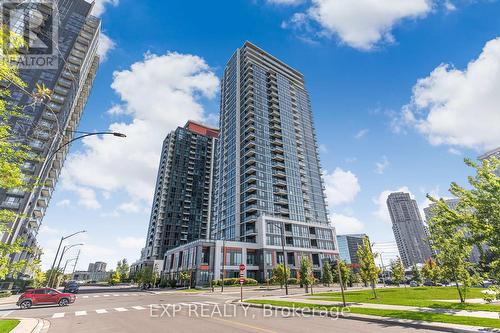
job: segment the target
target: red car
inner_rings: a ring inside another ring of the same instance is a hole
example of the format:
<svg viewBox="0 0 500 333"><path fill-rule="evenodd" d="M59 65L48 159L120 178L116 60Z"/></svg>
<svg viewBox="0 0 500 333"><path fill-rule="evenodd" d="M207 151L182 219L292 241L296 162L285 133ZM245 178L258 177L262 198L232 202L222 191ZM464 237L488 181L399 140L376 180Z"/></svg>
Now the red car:
<svg viewBox="0 0 500 333"><path fill-rule="evenodd" d="M22 309L29 309L33 305L44 305L57 304L60 306L66 306L71 303L75 303L76 297L74 294L66 293L62 293L54 289L50 288L40 288L36 289L30 289L25 291L19 298L16 304Z"/></svg>

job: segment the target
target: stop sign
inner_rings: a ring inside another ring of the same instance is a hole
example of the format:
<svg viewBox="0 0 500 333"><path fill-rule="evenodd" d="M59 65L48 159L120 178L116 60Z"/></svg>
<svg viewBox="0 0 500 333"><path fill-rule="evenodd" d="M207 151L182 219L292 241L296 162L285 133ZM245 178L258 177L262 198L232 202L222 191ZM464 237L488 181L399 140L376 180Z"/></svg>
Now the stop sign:
<svg viewBox="0 0 500 333"><path fill-rule="evenodd" d="M246 270L245 269L245 265L244 264L240 264L239 266L239 270L242 271Z"/></svg>

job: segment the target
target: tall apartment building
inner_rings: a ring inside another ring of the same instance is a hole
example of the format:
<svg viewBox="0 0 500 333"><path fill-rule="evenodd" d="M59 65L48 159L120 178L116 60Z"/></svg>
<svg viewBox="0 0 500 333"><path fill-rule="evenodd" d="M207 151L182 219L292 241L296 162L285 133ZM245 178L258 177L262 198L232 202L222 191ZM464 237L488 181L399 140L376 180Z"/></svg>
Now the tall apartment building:
<svg viewBox="0 0 500 333"><path fill-rule="evenodd" d="M359 260L357 255L358 247L362 246L364 238L368 236L365 234L349 234L345 235L337 235L337 240L340 258L347 264L354 268L359 267Z"/></svg>
<svg viewBox="0 0 500 333"><path fill-rule="evenodd" d="M164 254L168 250L195 240L209 238L209 222L211 217L212 201L212 188L215 156L217 143L218 130L190 121L183 127L179 127L168 135L164 141L162 151L146 243L141 260L145 263L163 259Z"/></svg>
<svg viewBox="0 0 500 333"><path fill-rule="evenodd" d="M432 256L432 252L429 243L427 231L420 214L416 201L411 198L410 194L401 192L397 192L390 194L387 200L387 204L392 222L392 226L397 245L401 259L405 267L409 267L416 264L423 264L426 260Z"/></svg>
<svg viewBox="0 0 500 333"><path fill-rule="evenodd" d="M486 153L479 157L480 160L483 160L488 159L492 157L495 157L500 160L500 147ZM500 177L500 168L498 168L495 172L496 175Z"/></svg>
<svg viewBox="0 0 500 333"><path fill-rule="evenodd" d="M94 263L89 263L88 270L88 272L105 272L107 264L104 262L96 262Z"/></svg>
<svg viewBox="0 0 500 333"><path fill-rule="evenodd" d="M221 271L227 277L239 277L238 264L247 264L246 276L263 281L268 278L276 264L286 261L291 270L292 276L297 276L301 257L308 256L313 263L315 274L319 276L323 259L338 256L334 229L328 219L310 102L302 74L251 43L247 42L237 50L226 65L221 85L220 129L214 192L214 206L211 227L212 242L195 242L167 251L163 265L164 273L174 279L181 269L193 271L199 283L207 283L210 274L215 278L220 278Z"/></svg>
<svg viewBox="0 0 500 333"><path fill-rule="evenodd" d="M24 89L12 88L11 102L21 110L23 117L11 119L16 141L26 143L31 149L32 159L22 166L24 174L42 183L31 191L13 190L6 191L0 189L0 208L13 210L21 216L11 224L12 232L0 235L0 241L4 243L12 243L21 236L26 239L24 246L31 248L31 252L26 251L14 257L14 261L25 259L32 260L40 256L40 250L36 241L36 237L55 187L69 147L57 153L52 159L48 157L63 143L70 141L73 137L91 89L99 63L97 49L100 31L100 20L90 15L93 6L84 0L58 0L54 2L58 10L58 43L54 46L57 52L58 62L55 69L20 69L20 76L27 85ZM48 103L36 103L30 94L36 90L36 84L43 84L54 93ZM45 21L52 19L41 8ZM51 26L42 24L41 29ZM46 35L51 33L46 30Z"/></svg>

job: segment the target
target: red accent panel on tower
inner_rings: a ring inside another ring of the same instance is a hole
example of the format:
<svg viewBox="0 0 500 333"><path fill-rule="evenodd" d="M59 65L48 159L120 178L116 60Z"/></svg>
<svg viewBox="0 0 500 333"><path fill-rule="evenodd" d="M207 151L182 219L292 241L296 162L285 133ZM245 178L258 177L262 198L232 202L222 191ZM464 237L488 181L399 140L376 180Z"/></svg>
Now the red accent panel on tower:
<svg viewBox="0 0 500 333"><path fill-rule="evenodd" d="M192 121L188 121L185 127L186 128L192 132L202 135L207 136L214 138L217 138L219 134L219 130L205 126L201 124L196 123Z"/></svg>

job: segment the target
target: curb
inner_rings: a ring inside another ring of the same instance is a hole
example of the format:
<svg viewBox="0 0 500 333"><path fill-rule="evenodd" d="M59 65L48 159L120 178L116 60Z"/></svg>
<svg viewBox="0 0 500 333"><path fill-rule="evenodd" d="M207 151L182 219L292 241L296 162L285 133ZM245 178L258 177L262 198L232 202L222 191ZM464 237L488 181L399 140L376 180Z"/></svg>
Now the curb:
<svg viewBox="0 0 500 333"><path fill-rule="evenodd" d="M468 326L456 324L451 324L436 322L417 321L406 319L400 319L377 316L357 314L348 313L350 314L348 316L340 317L338 318L349 320L354 320L375 323L391 324L400 326L409 327L420 329L426 329L444 332L461 333L500 333L500 329L489 328L473 326ZM275 310L292 309L288 307L249 303L237 301L233 303L261 309L265 308ZM299 313L310 315L319 315L318 312L298 308L295 310ZM338 316L328 313L327 316L334 318Z"/></svg>
<svg viewBox="0 0 500 333"><path fill-rule="evenodd" d="M50 322L46 320L37 318L16 318L9 317L1 319L15 319L21 322L9 333L37 333L46 332L50 326Z"/></svg>

